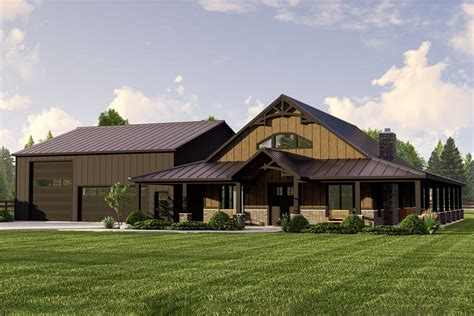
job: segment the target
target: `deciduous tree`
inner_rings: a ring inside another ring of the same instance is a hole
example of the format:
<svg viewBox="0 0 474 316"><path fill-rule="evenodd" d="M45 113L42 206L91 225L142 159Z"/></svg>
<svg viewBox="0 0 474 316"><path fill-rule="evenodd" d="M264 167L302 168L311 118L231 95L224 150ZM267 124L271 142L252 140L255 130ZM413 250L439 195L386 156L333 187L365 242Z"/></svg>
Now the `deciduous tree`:
<svg viewBox="0 0 474 316"><path fill-rule="evenodd" d="M115 109L107 109L109 110L100 113L98 120L98 126L112 126L125 125L129 124L128 120L123 118L120 115Z"/></svg>

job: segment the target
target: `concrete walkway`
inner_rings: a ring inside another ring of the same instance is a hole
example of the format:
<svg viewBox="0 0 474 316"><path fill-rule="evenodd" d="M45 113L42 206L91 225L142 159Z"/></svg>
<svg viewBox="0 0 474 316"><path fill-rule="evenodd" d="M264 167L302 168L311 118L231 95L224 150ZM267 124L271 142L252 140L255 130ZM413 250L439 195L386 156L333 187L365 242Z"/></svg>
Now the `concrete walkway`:
<svg viewBox="0 0 474 316"><path fill-rule="evenodd" d="M17 221L13 222L4 222L0 223L0 231L11 230L47 230L70 231L108 232L127 233L141 232L148 233L225 233L265 233L280 232L282 228L271 226L260 227L256 226L249 226L242 230L231 231L199 230L146 230L124 229L105 229L101 222L77 222L55 221Z"/></svg>

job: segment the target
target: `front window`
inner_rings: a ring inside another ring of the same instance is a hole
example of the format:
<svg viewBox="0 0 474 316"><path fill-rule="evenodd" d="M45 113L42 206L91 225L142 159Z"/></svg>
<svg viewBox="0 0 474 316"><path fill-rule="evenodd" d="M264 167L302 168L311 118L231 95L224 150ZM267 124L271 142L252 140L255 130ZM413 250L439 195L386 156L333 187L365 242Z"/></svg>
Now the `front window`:
<svg viewBox="0 0 474 316"><path fill-rule="evenodd" d="M235 186L233 185L224 185L221 187L220 200L220 208L223 209L234 209L235 193Z"/></svg>
<svg viewBox="0 0 474 316"><path fill-rule="evenodd" d="M267 148L287 149L306 148L312 148L312 142L305 138L294 133L278 133L280 134L275 134L268 138L260 142L257 146L258 149Z"/></svg>
<svg viewBox="0 0 474 316"><path fill-rule="evenodd" d="M353 210L354 205L353 200L353 186L350 184L343 184L341 185L328 185L328 202L329 210Z"/></svg>

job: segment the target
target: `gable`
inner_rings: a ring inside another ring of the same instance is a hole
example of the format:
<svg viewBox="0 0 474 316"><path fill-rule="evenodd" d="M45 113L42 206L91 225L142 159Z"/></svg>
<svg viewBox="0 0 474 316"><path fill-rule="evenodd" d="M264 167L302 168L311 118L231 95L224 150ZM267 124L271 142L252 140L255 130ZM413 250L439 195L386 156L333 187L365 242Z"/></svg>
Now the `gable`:
<svg viewBox="0 0 474 316"><path fill-rule="evenodd" d="M311 122L306 118L296 108L292 111L282 115L270 112L270 115L258 118L255 123L248 126L237 135L218 152L213 159L215 161L245 161L257 152L257 146L259 143L275 134L282 133L294 133L312 142L312 148L278 149L291 153L316 159L352 159L365 158L365 155L324 126L315 122Z"/></svg>

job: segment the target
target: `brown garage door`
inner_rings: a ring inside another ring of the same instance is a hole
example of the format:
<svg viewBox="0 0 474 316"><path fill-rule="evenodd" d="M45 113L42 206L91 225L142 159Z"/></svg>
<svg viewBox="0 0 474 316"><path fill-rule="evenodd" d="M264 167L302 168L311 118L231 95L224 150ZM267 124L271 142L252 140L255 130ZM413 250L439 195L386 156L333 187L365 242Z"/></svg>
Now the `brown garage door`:
<svg viewBox="0 0 474 316"><path fill-rule="evenodd" d="M79 191L80 193L80 200L79 204L80 208L80 220L85 221L90 221L94 222L101 221L108 216L117 217L116 212L110 208L105 200L105 196L111 187L81 187ZM124 221L129 212L133 210L136 202L134 201L125 209L129 210L122 213L122 221ZM131 187L132 193L135 191L134 187Z"/></svg>
<svg viewBox="0 0 474 316"><path fill-rule="evenodd" d="M71 221L73 218L73 194L72 177L73 173L72 162L69 161L65 162L36 162L32 163L32 172L31 195L32 206L30 210L30 220L52 220Z"/></svg>

